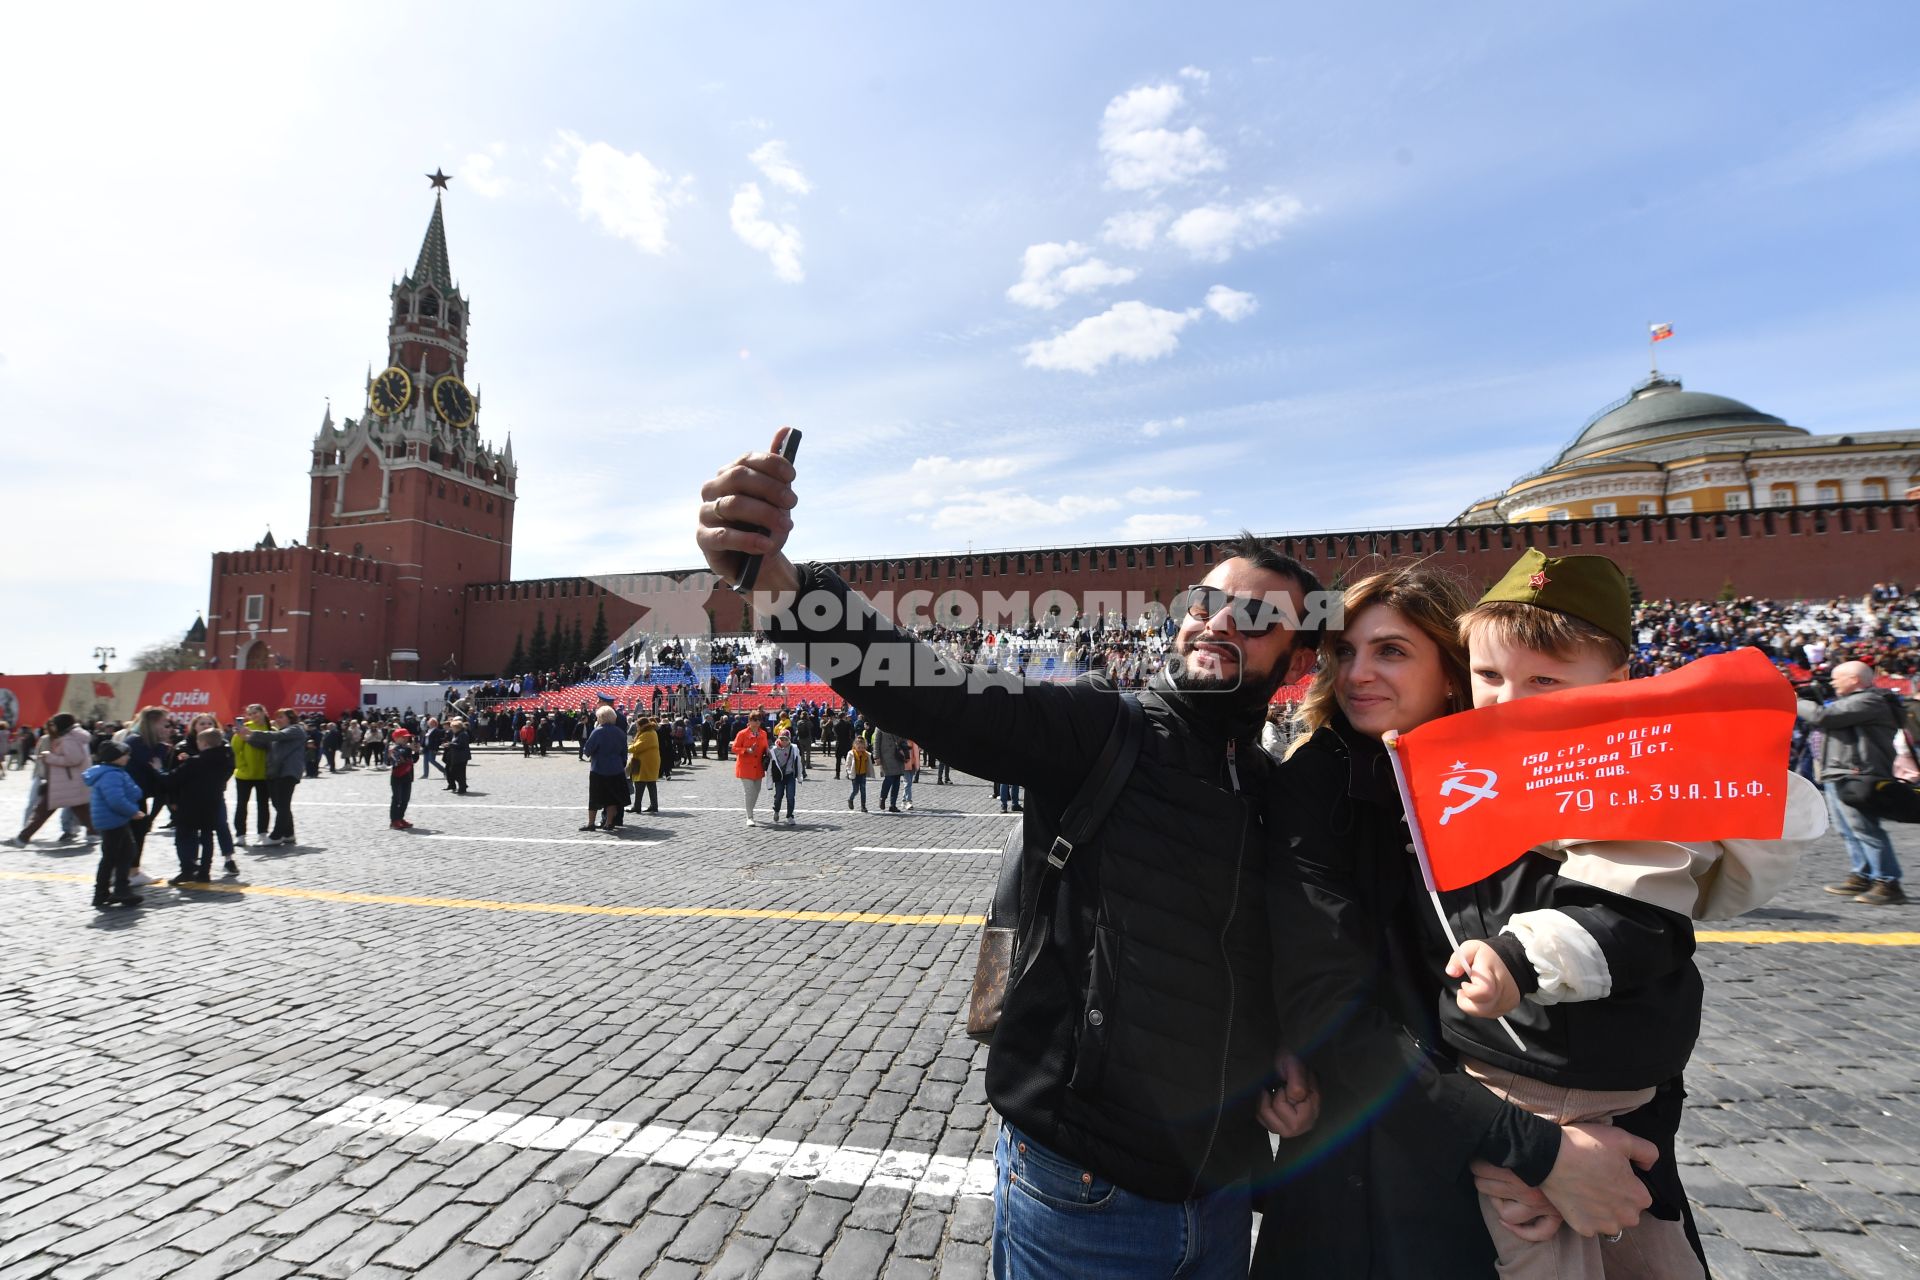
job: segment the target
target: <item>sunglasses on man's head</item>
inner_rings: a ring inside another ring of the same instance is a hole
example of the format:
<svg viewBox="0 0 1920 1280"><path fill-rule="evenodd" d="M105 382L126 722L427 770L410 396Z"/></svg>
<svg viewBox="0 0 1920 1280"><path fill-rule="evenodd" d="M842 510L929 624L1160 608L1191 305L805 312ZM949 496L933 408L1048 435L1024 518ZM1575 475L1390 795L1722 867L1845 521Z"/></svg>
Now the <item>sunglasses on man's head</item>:
<svg viewBox="0 0 1920 1280"><path fill-rule="evenodd" d="M1284 596L1278 601L1237 596L1221 588L1200 583L1186 588L1185 597L1187 615L1201 622L1208 622L1223 610L1230 610L1236 631L1248 638L1258 638L1294 620L1293 610Z"/></svg>

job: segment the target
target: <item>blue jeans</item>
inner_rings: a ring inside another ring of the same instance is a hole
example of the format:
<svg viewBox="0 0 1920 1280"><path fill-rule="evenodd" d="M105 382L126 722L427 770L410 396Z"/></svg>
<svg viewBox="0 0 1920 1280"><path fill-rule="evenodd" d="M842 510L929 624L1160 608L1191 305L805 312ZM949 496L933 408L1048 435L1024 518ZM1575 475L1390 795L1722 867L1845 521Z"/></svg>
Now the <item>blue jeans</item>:
<svg viewBox="0 0 1920 1280"><path fill-rule="evenodd" d="M1835 780L1823 784L1830 819L1845 843L1853 872L1880 881L1899 882L1902 873L1889 836L1878 818L1847 805L1840 797Z"/></svg>
<svg viewBox="0 0 1920 1280"><path fill-rule="evenodd" d="M1001 804L1002 812L1006 812L1009 805L1019 805L1021 801L1020 786L1012 784L995 784L994 794Z"/></svg>
<svg viewBox="0 0 1920 1280"><path fill-rule="evenodd" d="M773 784L773 816L777 822L784 801L788 817L792 818L795 813L794 807L798 780L797 773L769 774Z"/></svg>
<svg viewBox="0 0 1920 1280"><path fill-rule="evenodd" d="M885 809L897 806L901 784L902 774L884 775L879 792L878 804L880 808Z"/></svg>
<svg viewBox="0 0 1920 1280"><path fill-rule="evenodd" d="M419 776L423 779L431 776L433 766L439 763L437 749L423 749L420 759Z"/></svg>
<svg viewBox="0 0 1920 1280"><path fill-rule="evenodd" d="M852 778L848 802L848 807L852 808L856 798L862 811L867 810L867 776L861 775Z"/></svg>
<svg viewBox="0 0 1920 1280"><path fill-rule="evenodd" d="M1108 1280L1245 1280L1250 1262L1251 1203L1244 1184L1182 1202L1160 1201L1130 1193L1030 1139L1004 1121L995 1151L996 1175L992 1259L993 1280L1056 1280L1060 1277L1097 1277Z"/></svg>

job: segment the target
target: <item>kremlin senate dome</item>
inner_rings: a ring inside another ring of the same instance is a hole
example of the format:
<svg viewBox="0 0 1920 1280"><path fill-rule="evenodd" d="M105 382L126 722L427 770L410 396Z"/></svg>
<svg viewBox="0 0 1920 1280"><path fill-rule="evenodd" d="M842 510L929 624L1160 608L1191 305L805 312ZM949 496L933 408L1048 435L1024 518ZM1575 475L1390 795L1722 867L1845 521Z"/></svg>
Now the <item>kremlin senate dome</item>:
<svg viewBox="0 0 1920 1280"><path fill-rule="evenodd" d="M1920 431L1871 432L1858 435L1818 436L1730 397L1686 390L1678 378L1654 372L1620 400L1600 410L1549 464L1513 482L1504 492L1478 501L1461 518L1469 524L1674 514L1896 499L1920 492Z"/></svg>

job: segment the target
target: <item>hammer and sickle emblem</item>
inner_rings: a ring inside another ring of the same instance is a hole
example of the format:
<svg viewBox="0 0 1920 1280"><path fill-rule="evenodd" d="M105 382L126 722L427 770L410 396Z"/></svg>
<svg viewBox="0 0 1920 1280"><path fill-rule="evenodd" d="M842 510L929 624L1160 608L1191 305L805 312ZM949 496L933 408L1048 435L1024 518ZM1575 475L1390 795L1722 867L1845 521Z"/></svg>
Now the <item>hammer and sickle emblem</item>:
<svg viewBox="0 0 1920 1280"><path fill-rule="evenodd" d="M1498 777L1494 771L1482 769L1463 769L1442 781L1438 790L1440 795L1444 796L1463 792L1467 797L1463 802L1445 808L1439 820L1439 825L1446 825L1452 817L1472 807L1481 801L1496 798L1499 793L1493 789ZM1469 775L1478 775L1480 782L1476 784L1468 780Z"/></svg>

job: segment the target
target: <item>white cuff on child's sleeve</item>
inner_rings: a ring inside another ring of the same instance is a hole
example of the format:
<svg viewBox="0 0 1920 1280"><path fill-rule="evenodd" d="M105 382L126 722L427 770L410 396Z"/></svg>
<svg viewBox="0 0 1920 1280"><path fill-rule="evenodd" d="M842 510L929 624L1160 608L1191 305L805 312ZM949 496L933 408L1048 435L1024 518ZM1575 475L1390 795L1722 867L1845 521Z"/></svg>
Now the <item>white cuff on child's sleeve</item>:
<svg viewBox="0 0 1920 1280"><path fill-rule="evenodd" d="M1513 934L1521 943L1539 979L1539 987L1526 998L1540 1005L1603 999L1611 993L1612 979L1609 965L1597 940L1570 916L1558 910L1540 910L1516 914L1501 932Z"/></svg>

